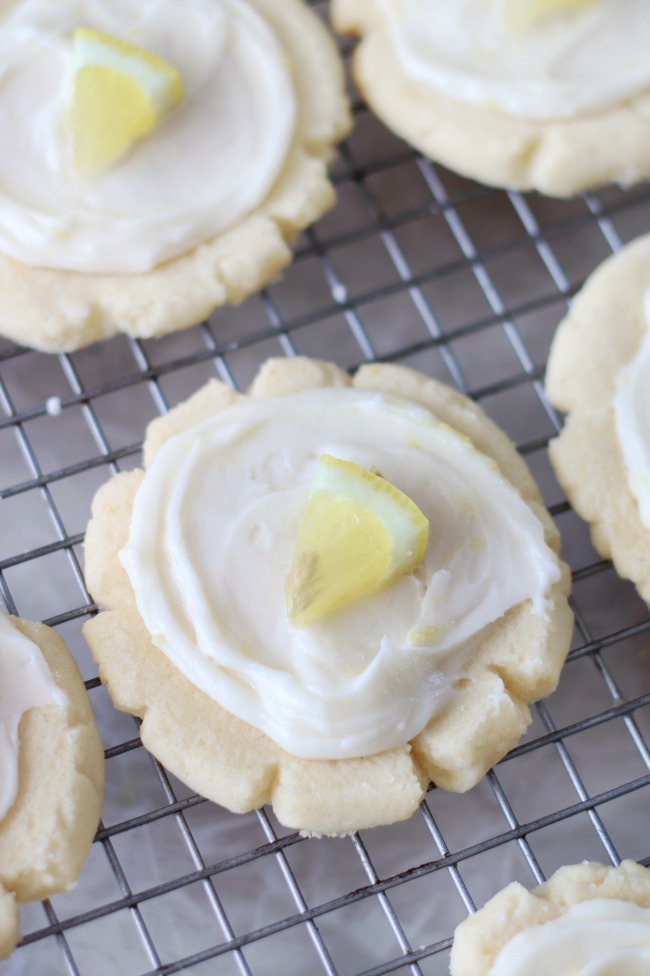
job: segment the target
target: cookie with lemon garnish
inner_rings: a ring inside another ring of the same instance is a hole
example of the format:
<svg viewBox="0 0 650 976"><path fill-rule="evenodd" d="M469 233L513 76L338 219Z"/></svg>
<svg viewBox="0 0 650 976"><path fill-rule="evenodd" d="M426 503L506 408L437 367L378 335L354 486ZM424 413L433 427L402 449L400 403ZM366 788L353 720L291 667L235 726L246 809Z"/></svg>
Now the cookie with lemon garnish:
<svg viewBox="0 0 650 976"><path fill-rule="evenodd" d="M75 880L83 864L97 828L103 794L104 755L85 687L70 653L61 637L47 626L0 613L0 959L9 954L18 940L18 904L46 898L67 889Z"/></svg>
<svg viewBox="0 0 650 976"><path fill-rule="evenodd" d="M554 689L568 648L573 619L567 605L568 572L557 556L558 535L523 461L503 433L467 398L411 369L366 365L353 378L332 364L299 358L266 362L245 397L214 380L183 404L150 425L145 442L145 469L116 476L97 493L86 537L87 585L103 610L83 630L116 706L141 717L142 742L175 774L197 791L237 812L270 802L282 823L305 831L334 834L404 819L416 809L430 780L455 791L467 790L517 741L530 720L528 704Z"/></svg>
<svg viewBox="0 0 650 976"><path fill-rule="evenodd" d="M69 350L119 332L147 338L194 324L222 304L238 302L277 275L291 260L291 245L297 234L335 202L327 171L336 143L348 130L349 115L340 60L326 28L303 0L209 0L164 0L144 7L136 0L76 0L58 5L45 0L17 0L0 13L0 144L12 148L0 157L0 334L47 351Z"/></svg>
<svg viewBox="0 0 650 976"><path fill-rule="evenodd" d="M562 867L546 882L530 891L518 883L512 883L492 898L480 910L456 928L450 963L450 976L610 976L645 976L650 970L650 870L629 859L614 867L591 862Z"/></svg>
<svg viewBox="0 0 650 976"><path fill-rule="evenodd" d="M589 523L592 541L599 554L611 559L619 575L633 581L644 601L650 598L650 235L632 242L601 265L587 280L555 334L548 361L545 388L550 401L567 415L560 435L549 444L549 455L558 479L576 512Z"/></svg>
<svg viewBox="0 0 650 976"><path fill-rule="evenodd" d="M338 30L360 36L353 62L354 77L370 106L389 127L434 160L466 176L500 187L538 191L562 197L612 181L631 183L650 175L650 141L646 119L650 102L650 66L646 53L650 39L650 7L640 0L566 0L398 0L333 0L333 23Z"/></svg>

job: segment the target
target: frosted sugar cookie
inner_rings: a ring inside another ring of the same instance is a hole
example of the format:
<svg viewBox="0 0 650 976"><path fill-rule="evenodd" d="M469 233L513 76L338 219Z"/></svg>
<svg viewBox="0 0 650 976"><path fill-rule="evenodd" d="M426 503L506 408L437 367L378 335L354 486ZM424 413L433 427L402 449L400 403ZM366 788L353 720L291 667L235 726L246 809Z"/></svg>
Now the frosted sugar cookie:
<svg viewBox="0 0 650 976"><path fill-rule="evenodd" d="M350 125L341 65L334 44L316 15L300 0L185 0L180 10L176 0L72 0L60 5L44 0L14 0L0 12L0 143L7 148L0 159L0 334L47 351L69 350L120 331L136 336L153 336L191 325L222 304L238 302L274 277L291 259L290 245L298 232L331 206L335 196L326 171L335 145Z"/></svg>
<svg viewBox="0 0 650 976"><path fill-rule="evenodd" d="M551 349L546 376L546 393L553 404L568 415L559 437L550 443L549 454L559 480L574 508L590 525L593 544L604 557L611 558L619 574L634 581L643 599L650 601L650 237L646 236L631 244L602 264L586 283L557 332Z"/></svg>
<svg viewBox="0 0 650 976"><path fill-rule="evenodd" d="M494 185L564 196L611 181L632 182L650 174L650 65L645 53L650 42L650 10L643 0L446 0L333 0L333 23L338 30L361 35L353 63L355 79L372 109L388 126L427 155L462 174Z"/></svg>
<svg viewBox="0 0 650 976"><path fill-rule="evenodd" d="M67 889L78 876L97 828L103 794L104 754L83 682L65 643L57 633L42 624L0 614L0 959L10 952L18 938L18 916L16 903L38 900Z"/></svg>
<svg viewBox="0 0 650 976"><path fill-rule="evenodd" d="M97 493L86 538L86 576L91 591L104 610L83 630L116 706L142 717L142 742L191 788L233 810L245 811L270 801L282 823L308 832L340 833L409 817L431 780L456 792L468 789L516 742L530 721L528 703L553 690L569 645L572 618L566 600L569 576L557 557L558 536L525 465L503 433L469 399L415 371L393 366L365 366L352 378L331 364L300 358L267 361L245 397L214 381L149 427L145 443L145 470L117 475ZM428 521L428 541L422 551L422 523L414 508ZM412 546L410 568L395 566Z"/></svg>
<svg viewBox="0 0 650 976"><path fill-rule="evenodd" d="M451 957L450 976L606 976L645 976L650 970L650 871L628 859L617 868L587 862L559 869L549 881L529 892L520 883L512 883L496 895L478 912L457 927Z"/></svg>

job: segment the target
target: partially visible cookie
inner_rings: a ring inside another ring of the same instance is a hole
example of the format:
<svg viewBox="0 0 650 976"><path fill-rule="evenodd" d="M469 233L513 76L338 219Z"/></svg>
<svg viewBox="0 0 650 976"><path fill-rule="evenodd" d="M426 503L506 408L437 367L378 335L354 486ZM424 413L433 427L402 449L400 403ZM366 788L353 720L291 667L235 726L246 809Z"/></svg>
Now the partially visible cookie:
<svg viewBox="0 0 650 976"><path fill-rule="evenodd" d="M174 0L162 0L143 10L138 0L126 0L117 7L99 0L81 0L53 6L48 0L16 0L0 17L0 44L12 50L15 83L0 90L0 142L15 147L0 160L0 335L45 351L71 350L119 332L145 338L192 326L221 305L238 303L279 274L292 260L291 246L299 232L333 206L335 194L327 172L337 142L348 131L350 119L341 62L330 34L304 0L186 0L181 18ZM169 62L181 74L185 99L156 128L104 171L76 173L66 154L65 127L75 75L74 31L81 26L124 41L129 41Z"/></svg>
<svg viewBox="0 0 650 976"><path fill-rule="evenodd" d="M9 893L0 884L0 959L7 957L11 952L17 943L19 935L19 912L13 894Z"/></svg>
<svg viewBox="0 0 650 976"><path fill-rule="evenodd" d="M361 38L352 63L355 80L371 108L389 127L429 157L466 176L500 187L537 191L562 197L612 181L631 183L650 174L650 74L643 51L650 35L650 14L644 0L633 0L621 17L619 0L601 0L597 3L549 3L554 13L542 17L542 5L509 0L333 0L332 13L335 28ZM527 9L537 11L525 24Z"/></svg>
<svg viewBox="0 0 650 976"><path fill-rule="evenodd" d="M146 468L116 476L97 493L86 537L86 579L103 611L83 627L115 706L142 718L142 742L191 788L237 812L271 802L282 823L305 831L336 834L410 817L431 780L456 792L468 789L516 742L530 721L529 703L554 690L569 644L573 618L567 604L569 574L556 555L560 540L525 464L509 441L477 405L455 391L407 368L375 365L362 368L353 378L332 364L299 358L266 362L245 397L214 381L149 427L144 448ZM323 452L378 472L416 501L430 520L429 544L422 568L308 628L292 626L285 611L284 583L313 472ZM141 556L147 565L144 584L138 582ZM150 617L150 597L161 615L157 622Z"/></svg>
<svg viewBox="0 0 650 976"><path fill-rule="evenodd" d="M605 558L611 558L618 573L634 582L644 600L650 600L650 416L647 398L650 374L650 237L642 237L602 264L587 281L557 331L550 352L546 375L546 393L552 403L568 415L561 433L549 446L549 456L561 484L574 509L589 523L594 546Z"/></svg>
<svg viewBox="0 0 650 976"><path fill-rule="evenodd" d="M17 903L44 899L69 887L80 872L97 828L103 794L104 772L103 751L84 684L63 639L53 630L41 624L14 617L0 615L0 659L5 697L0 688L0 757L2 809L0 825L0 955L9 953L17 937ZM23 674L29 675L29 685L15 675L18 660Z"/></svg>
<svg viewBox="0 0 650 976"><path fill-rule="evenodd" d="M450 976L570 976L588 969L589 974L650 973L650 871L629 859L616 868L588 862L560 868L547 882L529 892L520 883L512 883L496 895L480 910L456 928L450 963Z"/></svg>

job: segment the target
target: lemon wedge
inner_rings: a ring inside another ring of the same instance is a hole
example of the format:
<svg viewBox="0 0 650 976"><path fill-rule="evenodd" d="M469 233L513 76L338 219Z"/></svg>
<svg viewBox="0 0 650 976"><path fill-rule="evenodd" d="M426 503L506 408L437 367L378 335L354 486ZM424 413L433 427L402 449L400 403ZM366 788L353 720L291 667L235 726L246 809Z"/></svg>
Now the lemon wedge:
<svg viewBox="0 0 650 976"><path fill-rule="evenodd" d="M524 29L549 16L560 13L573 11L594 3L596 0L501 0L502 10L507 26L514 29Z"/></svg>
<svg viewBox="0 0 650 976"><path fill-rule="evenodd" d="M77 171L89 173L103 169L121 157L138 140L153 130L167 113L184 99L183 82L177 70L160 58L125 41L91 29L79 28L73 34L73 79L72 98L68 122L70 129L74 166Z"/></svg>
<svg viewBox="0 0 650 976"><path fill-rule="evenodd" d="M398 577L413 570L423 559L428 537L428 522L414 501L379 475L353 463L324 454L319 459L316 475L310 488L305 515L298 529L292 564L286 580L286 608L289 621L295 626L304 626L315 622L352 602L386 587Z"/></svg>

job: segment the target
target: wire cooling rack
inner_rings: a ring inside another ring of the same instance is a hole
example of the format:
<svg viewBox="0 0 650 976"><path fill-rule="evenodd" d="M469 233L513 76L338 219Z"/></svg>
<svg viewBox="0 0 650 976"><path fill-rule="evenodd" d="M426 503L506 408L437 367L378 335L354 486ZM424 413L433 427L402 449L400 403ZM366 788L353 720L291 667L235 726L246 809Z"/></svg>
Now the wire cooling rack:
<svg viewBox="0 0 650 976"><path fill-rule="evenodd" d="M533 886L562 865L586 858L615 863L627 856L648 864L650 627L647 607L591 548L587 530L567 505L548 465L546 448L560 421L543 396L542 377L550 339L573 294L599 261L650 226L650 189L608 189L567 201L495 191L460 178L416 155L357 103L354 128L334 168L339 205L298 242L295 261L281 280L235 309L220 310L196 328L160 340L139 342L120 337L70 355L46 356L3 342L0 347L0 585L7 610L47 621L64 635L82 669L107 751L107 792L100 829L77 885L70 892L22 911L22 943L0 970L3 976L150 976L185 972L197 976L442 976L447 970L453 927L511 879ZM458 797L433 788L411 821L342 838L305 838L280 826L269 809L236 816L190 793L142 749L135 720L115 712L100 682L79 629L96 608L83 583L83 534L93 493L113 473L138 465L144 425L215 375L243 389L268 355L323 356L351 368L374 358L407 364L454 385L477 400L509 434L528 460L561 531L574 578L575 640L558 692L534 709L534 721L525 739L473 791Z"/></svg>

